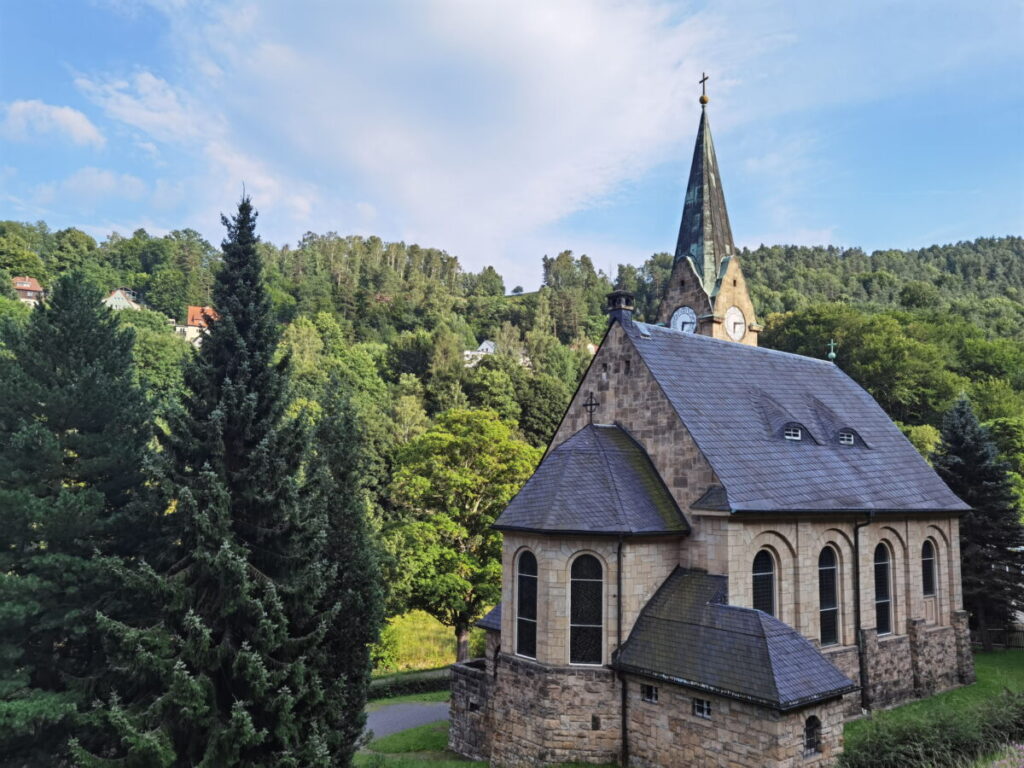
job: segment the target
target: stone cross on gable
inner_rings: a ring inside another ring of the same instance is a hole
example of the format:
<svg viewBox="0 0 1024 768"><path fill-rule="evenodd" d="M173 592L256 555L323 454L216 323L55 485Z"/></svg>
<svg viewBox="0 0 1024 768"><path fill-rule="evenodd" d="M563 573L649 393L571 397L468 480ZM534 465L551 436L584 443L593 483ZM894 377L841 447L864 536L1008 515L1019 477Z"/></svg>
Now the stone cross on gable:
<svg viewBox="0 0 1024 768"><path fill-rule="evenodd" d="M589 392L587 398L582 405L582 406L588 413L589 424L593 424L594 412L600 404L594 397L593 392Z"/></svg>

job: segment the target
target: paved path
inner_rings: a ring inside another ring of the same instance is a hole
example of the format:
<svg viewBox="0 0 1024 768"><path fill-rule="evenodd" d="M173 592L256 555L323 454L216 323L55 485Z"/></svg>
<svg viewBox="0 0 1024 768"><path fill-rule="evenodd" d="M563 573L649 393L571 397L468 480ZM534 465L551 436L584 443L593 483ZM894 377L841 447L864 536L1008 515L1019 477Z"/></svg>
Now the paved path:
<svg viewBox="0 0 1024 768"><path fill-rule="evenodd" d="M384 706L377 710L368 713L366 729L373 731L376 738L384 736L421 725L448 719L449 711L449 702L412 702Z"/></svg>

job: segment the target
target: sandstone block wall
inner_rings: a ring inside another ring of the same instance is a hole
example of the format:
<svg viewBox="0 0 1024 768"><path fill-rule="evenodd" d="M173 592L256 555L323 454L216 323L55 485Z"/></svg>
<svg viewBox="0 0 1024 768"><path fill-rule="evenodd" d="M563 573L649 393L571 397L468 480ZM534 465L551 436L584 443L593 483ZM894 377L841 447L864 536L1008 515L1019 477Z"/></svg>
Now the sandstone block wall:
<svg viewBox="0 0 1024 768"><path fill-rule="evenodd" d="M645 702L640 696L640 684L652 682L629 677L628 682L628 707L630 765L642 768L792 768L798 766L822 767L832 765L842 748L844 714L842 702L836 700L791 713L784 713L731 699L695 692L674 685L658 684L658 703ZM806 718L817 715L823 725L821 753L805 755L803 738ZM693 697L710 700L712 709L710 720L693 715Z"/></svg>
<svg viewBox="0 0 1024 768"><path fill-rule="evenodd" d="M452 682L450 710L449 749L459 754L475 760L488 760L491 752L491 737L494 727L492 716L492 678L488 673L483 659L451 665Z"/></svg>
<svg viewBox="0 0 1024 768"><path fill-rule="evenodd" d="M618 761L621 742L621 717L619 684L611 670L606 668L550 667L502 653L498 658L498 672L492 698L492 715L495 726L491 740L491 765L496 767L537 765L572 762L613 763Z"/></svg>

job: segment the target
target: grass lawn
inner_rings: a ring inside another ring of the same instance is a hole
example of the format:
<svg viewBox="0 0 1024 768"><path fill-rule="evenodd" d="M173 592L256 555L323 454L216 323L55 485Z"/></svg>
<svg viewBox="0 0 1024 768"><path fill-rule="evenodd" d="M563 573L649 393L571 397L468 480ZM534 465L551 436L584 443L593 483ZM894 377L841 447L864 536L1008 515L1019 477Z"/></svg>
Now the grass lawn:
<svg viewBox="0 0 1024 768"><path fill-rule="evenodd" d="M396 672L431 669L447 666L456 660L456 641L453 629L445 626L424 611L416 610L391 618L385 632L393 640L395 651L394 667L387 670L379 670L376 674L384 675ZM474 627L471 631L471 643L475 644L478 656L482 653L484 631Z"/></svg>
<svg viewBox="0 0 1024 768"><path fill-rule="evenodd" d="M395 704L422 702L446 702L450 700L450 691L446 690L411 694L387 698L374 699L367 702L366 711L375 711L387 706Z"/></svg>
<svg viewBox="0 0 1024 768"><path fill-rule="evenodd" d="M939 694L923 700L876 713L871 717L875 720L900 720L924 717L945 711L969 708L982 701L990 699L1006 688L1015 692L1024 691L1024 650L1006 650L986 653L977 653L974 658L977 680L975 684ZM847 740L866 727L870 720L866 718L846 724L844 733Z"/></svg>
<svg viewBox="0 0 1024 768"><path fill-rule="evenodd" d="M486 763L467 760L447 750L448 732L448 721L440 721L414 728L374 740L362 751L355 756L354 763L357 768L417 768L422 765L431 768L469 768L469 766L484 766Z"/></svg>

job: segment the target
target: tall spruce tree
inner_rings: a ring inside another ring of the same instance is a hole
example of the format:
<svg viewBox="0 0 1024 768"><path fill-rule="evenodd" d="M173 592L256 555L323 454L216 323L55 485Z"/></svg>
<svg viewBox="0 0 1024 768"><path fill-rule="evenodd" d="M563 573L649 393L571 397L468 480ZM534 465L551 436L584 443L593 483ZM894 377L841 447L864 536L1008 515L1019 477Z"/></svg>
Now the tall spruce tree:
<svg viewBox="0 0 1024 768"><path fill-rule="evenodd" d="M997 448L986 429L980 425L967 398L962 396L944 417L941 448L934 457L935 469L955 494L973 509L961 517L960 532L964 607L971 612L982 635L985 647L991 650L991 638L987 629L1004 625L1016 609L1024 608L1024 549L1024 529L1017 517L1008 465L1000 459Z"/></svg>
<svg viewBox="0 0 1024 768"><path fill-rule="evenodd" d="M381 581L378 547L368 522L371 503L372 457L366 447L365 428L349 395L336 386L328 402L328 414L318 425L314 442L318 452L311 463L312 481L309 485L311 506L327 520L327 546L333 566L326 573L325 615L329 617L328 631L317 658L319 674L327 681L328 719L328 738L336 766L348 766L365 726L365 705L371 675L370 646L378 640L384 612L384 592Z"/></svg>
<svg viewBox="0 0 1024 768"><path fill-rule="evenodd" d="M107 665L95 619L97 610L125 619L141 608L118 581L116 562L144 551L156 519L142 502L151 419L145 397L134 381L131 332L121 329L111 310L102 305L103 293L76 273L58 280L47 302L35 307L26 325L4 328L0 354L0 605L0 766L59 765L67 755L68 736L79 732L89 744L91 729L83 728L80 716L94 695L103 695Z"/></svg>
<svg viewBox="0 0 1024 768"><path fill-rule="evenodd" d="M120 736L105 753L77 751L80 764L158 766L311 768L334 765L328 685L322 676L324 639L333 614L326 608L330 566L324 557L328 537L324 509L304 500L300 483L305 455L303 429L284 418L284 362L273 362L278 333L262 278L255 229L256 214L246 197L231 220L223 219L229 235L223 243L224 265L217 275L213 296L216 313L198 354L186 371L187 394L183 408L170 419L170 433L165 442L166 476L174 499L170 509L176 536L176 561L162 572L141 569L137 578L151 581L151 590L165 610L147 627L106 620L124 680L118 698L106 703L106 721Z"/></svg>

